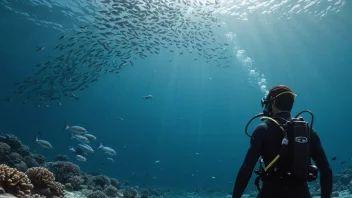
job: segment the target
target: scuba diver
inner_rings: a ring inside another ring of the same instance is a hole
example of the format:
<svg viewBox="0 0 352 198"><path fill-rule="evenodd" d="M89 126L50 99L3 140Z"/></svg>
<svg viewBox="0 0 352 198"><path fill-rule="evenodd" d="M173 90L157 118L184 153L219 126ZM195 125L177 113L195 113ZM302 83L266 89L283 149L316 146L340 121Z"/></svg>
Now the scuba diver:
<svg viewBox="0 0 352 198"><path fill-rule="evenodd" d="M283 85L279 85L270 89L266 98L261 101L262 106L264 109L263 113L254 116L248 123L246 127L246 133L250 138L250 146L247 152L244 162L240 169L236 179L233 191L232 198L240 198L244 192L247 185L250 179L254 168L260 156L261 157L259 170L253 171L258 175L255 180L255 184L259 192L257 198L310 198L311 196L309 191L308 182L315 181L320 173L321 198L330 198L332 193L332 171L318 135L313 129L314 115L309 111L302 111L295 117L291 117L291 110L296 96L289 87ZM259 117L267 122L259 124L251 135L248 134L247 129L251 121ZM302 117L297 117L303 113L309 113L312 117L311 123L304 121ZM311 159L315 162L316 166L311 163ZM263 163L267 166L263 169ZM262 187L260 187L260 181L262 181Z"/></svg>

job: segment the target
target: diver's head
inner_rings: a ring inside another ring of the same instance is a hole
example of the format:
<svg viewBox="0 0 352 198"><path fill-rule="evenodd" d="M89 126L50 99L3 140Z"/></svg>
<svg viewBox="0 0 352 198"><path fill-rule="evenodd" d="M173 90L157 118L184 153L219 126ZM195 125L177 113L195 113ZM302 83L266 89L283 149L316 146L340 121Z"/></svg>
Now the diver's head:
<svg viewBox="0 0 352 198"><path fill-rule="evenodd" d="M265 116L273 116L278 113L281 112L291 112L293 106L294 100L296 96L293 92L288 86L283 85L279 85L271 88L266 98L261 100L262 107L264 108L264 112L263 110Z"/></svg>

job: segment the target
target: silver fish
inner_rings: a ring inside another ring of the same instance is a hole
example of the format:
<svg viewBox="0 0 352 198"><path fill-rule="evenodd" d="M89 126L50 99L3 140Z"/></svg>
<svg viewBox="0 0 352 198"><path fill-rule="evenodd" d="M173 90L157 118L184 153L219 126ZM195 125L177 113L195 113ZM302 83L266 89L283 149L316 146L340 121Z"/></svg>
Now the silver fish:
<svg viewBox="0 0 352 198"><path fill-rule="evenodd" d="M80 155L76 155L76 159L79 161L81 161L86 162L87 160L84 156Z"/></svg>
<svg viewBox="0 0 352 198"><path fill-rule="evenodd" d="M45 140L41 140L36 137L36 138L35 142L39 144L41 147L50 149L53 148L51 144L47 141Z"/></svg>
<svg viewBox="0 0 352 198"><path fill-rule="evenodd" d="M95 140L96 140L96 137L94 135L90 134L84 134L84 136L88 138L90 141Z"/></svg>
<svg viewBox="0 0 352 198"><path fill-rule="evenodd" d="M75 139L83 143L90 143L90 141L88 140L89 139L84 136L80 135L75 135L71 134L71 138L74 139Z"/></svg>
<svg viewBox="0 0 352 198"><path fill-rule="evenodd" d="M69 147L69 150L74 153L77 151L72 147Z"/></svg>
<svg viewBox="0 0 352 198"><path fill-rule="evenodd" d="M94 153L94 151L91 146L90 146L86 144L79 144L79 147L83 149L82 150L86 153Z"/></svg>
<svg viewBox="0 0 352 198"><path fill-rule="evenodd" d="M105 153L109 155L116 155L116 151L113 149L112 148L103 146L103 145L101 142L98 148L98 149L102 149L104 152Z"/></svg>
<svg viewBox="0 0 352 198"><path fill-rule="evenodd" d="M106 158L109 160L113 163L115 163L114 159L110 158Z"/></svg>
<svg viewBox="0 0 352 198"><path fill-rule="evenodd" d="M151 95L147 95L142 97L144 98L142 99L152 99L154 97Z"/></svg>
<svg viewBox="0 0 352 198"><path fill-rule="evenodd" d="M72 133L80 135L83 135L87 133L87 130L85 128L78 126L69 126L65 121L65 130L70 130Z"/></svg>

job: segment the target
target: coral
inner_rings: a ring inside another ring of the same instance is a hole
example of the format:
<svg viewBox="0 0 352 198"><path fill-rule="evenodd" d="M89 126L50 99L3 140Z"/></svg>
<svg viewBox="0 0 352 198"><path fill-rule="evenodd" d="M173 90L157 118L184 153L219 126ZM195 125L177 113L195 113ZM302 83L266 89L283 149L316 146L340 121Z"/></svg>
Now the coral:
<svg viewBox="0 0 352 198"><path fill-rule="evenodd" d="M57 181L63 183L68 183L71 177L80 175L80 168L76 165L70 162L58 161L59 162L50 163L48 164L49 170L53 172Z"/></svg>
<svg viewBox="0 0 352 198"><path fill-rule="evenodd" d="M25 172L28 168L25 162L21 161L20 162L13 165L13 167L17 169L17 170L21 170L19 171Z"/></svg>
<svg viewBox="0 0 352 198"><path fill-rule="evenodd" d="M118 193L118 189L111 185L109 185L105 187L104 192L107 196L112 197L116 197Z"/></svg>
<svg viewBox="0 0 352 198"><path fill-rule="evenodd" d="M55 178L53 174L48 169L41 167L36 167L32 168L29 168L26 172L26 173L28 177L31 181L35 188L40 188L47 187L49 184L50 183L55 181Z"/></svg>
<svg viewBox="0 0 352 198"><path fill-rule="evenodd" d="M53 173L51 173L48 169L41 167L35 167L27 170L26 174L27 174L29 179L31 180L34 185L34 191L35 191L39 194L52 197L57 196L55 197L60 197L64 196L64 192L65 186L58 182L55 182L55 178Z"/></svg>
<svg viewBox="0 0 352 198"><path fill-rule="evenodd" d="M69 161L69 157L66 155L58 155L55 157L55 161Z"/></svg>
<svg viewBox="0 0 352 198"><path fill-rule="evenodd" d="M6 155L10 153L11 149L11 147L7 144L3 142L0 142L0 159Z"/></svg>
<svg viewBox="0 0 352 198"><path fill-rule="evenodd" d="M106 198L107 197L102 191L98 190L96 191L95 191L87 196L87 198Z"/></svg>
<svg viewBox="0 0 352 198"><path fill-rule="evenodd" d="M81 185L84 181L80 176L74 176L69 179L69 180L71 184L71 185L73 188L73 190L77 190L76 191L80 189Z"/></svg>
<svg viewBox="0 0 352 198"><path fill-rule="evenodd" d="M106 185L110 184L110 182L109 178L103 175L97 175L99 176L94 176L93 175L92 180L95 184L96 185L102 187L100 188L104 188Z"/></svg>
<svg viewBox="0 0 352 198"><path fill-rule="evenodd" d="M141 189L140 193L141 191L141 195L145 195L150 196L151 194L151 192L147 189L143 188L145 189Z"/></svg>
<svg viewBox="0 0 352 198"><path fill-rule="evenodd" d="M110 178L110 184L117 188L117 189L121 189L121 183L115 178Z"/></svg>
<svg viewBox="0 0 352 198"><path fill-rule="evenodd" d="M28 168L36 167L40 166L38 162L31 156L25 156L27 157L23 157L25 158L23 159L25 163L26 163Z"/></svg>
<svg viewBox="0 0 352 198"><path fill-rule="evenodd" d="M159 190L157 189L150 189L151 196L152 195L157 196L161 196L161 194Z"/></svg>
<svg viewBox="0 0 352 198"><path fill-rule="evenodd" d="M12 148L10 149L17 149L21 148L22 144L20 140L15 136L10 134L6 134L5 136L0 136L0 142L3 142L7 144Z"/></svg>
<svg viewBox="0 0 352 198"><path fill-rule="evenodd" d="M127 188L129 189L125 189L123 193L124 198L136 198L137 194L138 194L137 190L136 190L133 188Z"/></svg>
<svg viewBox="0 0 352 198"><path fill-rule="evenodd" d="M88 185L92 183L93 183L91 179L92 179L92 176L88 174L84 173L81 174L81 179L83 179L83 180L82 184Z"/></svg>
<svg viewBox="0 0 352 198"><path fill-rule="evenodd" d="M45 157L41 155L37 154L33 154L32 157L32 158L36 160L36 162L40 165L44 164L45 160Z"/></svg>
<svg viewBox="0 0 352 198"><path fill-rule="evenodd" d="M45 198L45 196L37 195L39 194L35 194L30 197L32 198Z"/></svg>
<svg viewBox="0 0 352 198"><path fill-rule="evenodd" d="M71 183L66 183L65 186L65 190L69 191L73 191L73 187L72 187Z"/></svg>
<svg viewBox="0 0 352 198"><path fill-rule="evenodd" d="M23 145L18 149L15 151L21 155L21 156L26 157L24 156L29 156L31 154L30 151L29 147L25 145Z"/></svg>
<svg viewBox="0 0 352 198"><path fill-rule="evenodd" d="M19 154L15 152L11 152L10 154L6 155L6 159L8 160L10 164L14 164L19 163L22 161L22 156Z"/></svg>
<svg viewBox="0 0 352 198"><path fill-rule="evenodd" d="M6 193L4 189L1 187L0 188L0 194L5 194Z"/></svg>
<svg viewBox="0 0 352 198"><path fill-rule="evenodd" d="M48 186L50 189L51 194L54 196L58 197L62 197L64 196L64 192L65 186L58 182L51 182Z"/></svg>
<svg viewBox="0 0 352 198"><path fill-rule="evenodd" d="M84 189L81 191L83 195L87 196L93 193L94 191L88 189Z"/></svg>
<svg viewBox="0 0 352 198"><path fill-rule="evenodd" d="M33 186L30 181L26 174L23 173L14 168L11 168L6 165L2 164L1 166L0 164L0 186L7 192L14 194L18 196L22 196L28 193L30 193L33 188Z"/></svg>

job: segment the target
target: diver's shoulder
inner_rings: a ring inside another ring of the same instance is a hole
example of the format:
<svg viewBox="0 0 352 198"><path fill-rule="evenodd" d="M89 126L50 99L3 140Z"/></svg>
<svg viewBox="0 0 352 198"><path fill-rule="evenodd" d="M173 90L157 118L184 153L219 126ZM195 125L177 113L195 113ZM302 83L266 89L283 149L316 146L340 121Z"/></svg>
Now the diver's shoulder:
<svg viewBox="0 0 352 198"><path fill-rule="evenodd" d="M267 131L268 127L268 124L265 122L259 124L255 127L254 132L256 132Z"/></svg>

